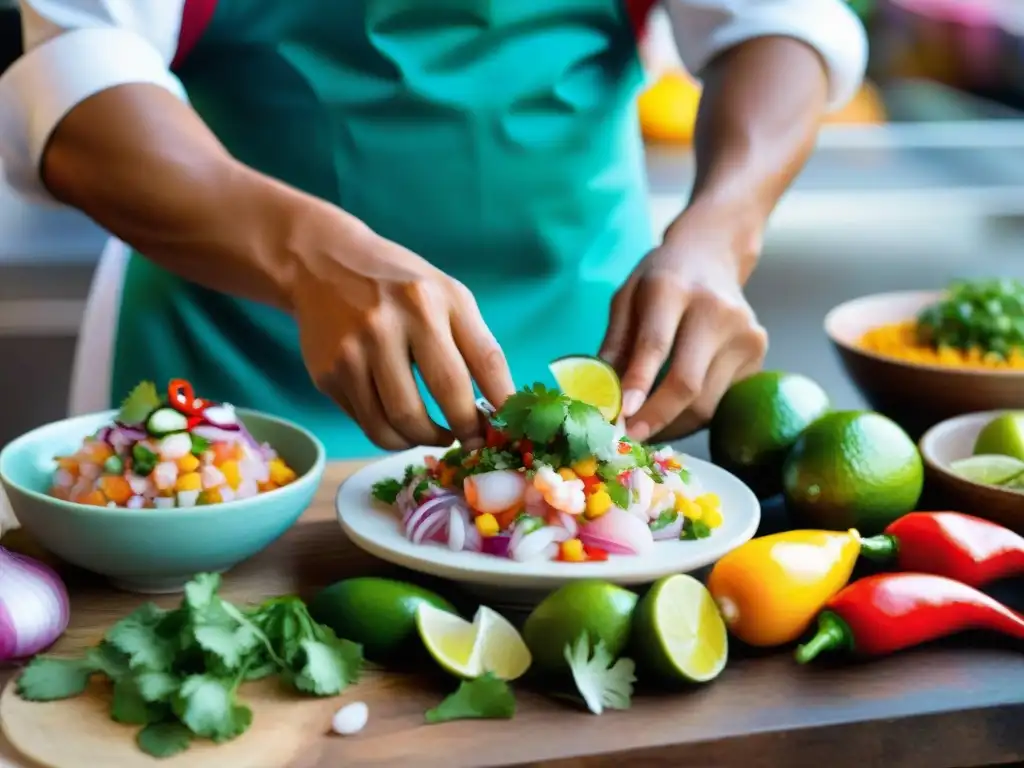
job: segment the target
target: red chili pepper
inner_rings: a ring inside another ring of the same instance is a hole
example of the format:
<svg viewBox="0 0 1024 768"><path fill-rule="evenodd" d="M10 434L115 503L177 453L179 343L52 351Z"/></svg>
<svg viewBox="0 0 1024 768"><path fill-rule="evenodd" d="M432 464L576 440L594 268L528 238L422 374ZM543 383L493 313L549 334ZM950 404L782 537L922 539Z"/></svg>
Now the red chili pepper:
<svg viewBox="0 0 1024 768"><path fill-rule="evenodd" d="M595 561L608 561L608 553L604 550L597 547L584 544L583 548L588 560Z"/></svg>
<svg viewBox="0 0 1024 768"><path fill-rule="evenodd" d="M798 663L807 663L824 651L845 650L861 656L881 656L968 630L988 630L1024 640L1024 617L973 587L942 576L917 573L888 573L871 576L850 584L828 601L818 618L817 632L808 642L798 647L795 655Z"/></svg>
<svg viewBox="0 0 1024 768"><path fill-rule="evenodd" d="M534 448L533 443L528 439L524 438L519 440L517 446L523 461L524 468L528 469L532 468L534 459Z"/></svg>
<svg viewBox="0 0 1024 768"><path fill-rule="evenodd" d="M899 570L928 573L945 576L977 588L1005 577L1024 574L1024 538L998 524L976 517L955 512L912 512L891 523L881 535L861 540L861 553L869 559L894 563Z"/></svg>
<svg viewBox="0 0 1024 768"><path fill-rule="evenodd" d="M185 379L172 379L168 385L168 399L171 407L188 416L198 417L210 405L208 401L195 397L193 386Z"/></svg>

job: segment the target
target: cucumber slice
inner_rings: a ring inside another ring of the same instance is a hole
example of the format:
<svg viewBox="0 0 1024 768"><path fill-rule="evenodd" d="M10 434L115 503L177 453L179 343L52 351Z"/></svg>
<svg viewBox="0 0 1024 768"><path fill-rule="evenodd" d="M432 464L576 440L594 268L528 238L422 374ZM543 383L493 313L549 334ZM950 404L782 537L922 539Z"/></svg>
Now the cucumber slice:
<svg viewBox="0 0 1024 768"><path fill-rule="evenodd" d="M161 436L177 432L185 431L189 425L186 416L171 408L159 408L150 415L147 421L146 428L149 433L156 436Z"/></svg>

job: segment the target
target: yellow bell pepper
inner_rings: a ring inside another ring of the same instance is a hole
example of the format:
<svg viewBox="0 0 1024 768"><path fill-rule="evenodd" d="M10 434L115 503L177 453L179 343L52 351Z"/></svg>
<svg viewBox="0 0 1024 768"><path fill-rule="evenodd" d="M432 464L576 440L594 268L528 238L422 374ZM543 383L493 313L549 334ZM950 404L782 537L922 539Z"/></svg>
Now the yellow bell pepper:
<svg viewBox="0 0 1024 768"><path fill-rule="evenodd" d="M794 641L805 631L829 599L847 584L860 552L860 535L853 529L846 532L807 530L791 531L752 539L721 558L712 569L707 585L731 633L747 644L760 647L778 646Z"/></svg>

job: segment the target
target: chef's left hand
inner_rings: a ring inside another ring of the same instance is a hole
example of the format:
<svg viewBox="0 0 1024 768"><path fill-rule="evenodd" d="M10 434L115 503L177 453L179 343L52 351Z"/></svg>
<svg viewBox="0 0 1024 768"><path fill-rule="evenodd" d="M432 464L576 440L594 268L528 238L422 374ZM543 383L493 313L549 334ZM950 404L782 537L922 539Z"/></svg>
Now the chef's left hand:
<svg viewBox="0 0 1024 768"><path fill-rule="evenodd" d="M727 228L717 227L685 214L671 227L662 245L648 253L613 299L607 333L600 354L621 373L623 393L623 409L628 435L642 441L654 436L672 439L697 431L710 420L718 403L733 382L760 370L767 348L767 334L743 295L742 284L752 258L737 252L742 246ZM666 362L670 363L662 381L654 388L656 379Z"/></svg>

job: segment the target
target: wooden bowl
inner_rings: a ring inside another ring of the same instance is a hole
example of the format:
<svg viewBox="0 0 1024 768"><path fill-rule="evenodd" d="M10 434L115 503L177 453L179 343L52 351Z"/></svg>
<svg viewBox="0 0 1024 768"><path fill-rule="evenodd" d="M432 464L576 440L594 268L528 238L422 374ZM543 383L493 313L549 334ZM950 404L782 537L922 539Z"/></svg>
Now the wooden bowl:
<svg viewBox="0 0 1024 768"><path fill-rule="evenodd" d="M890 417L915 437L919 437L930 427L947 418L974 412L1007 409L1024 409L1024 370L981 370L917 363L884 356L861 349L858 344L864 333L878 326L912 320L924 308L941 298L942 291L906 291L870 295L846 302L832 309L824 319L824 328L839 356L845 371L872 408Z"/></svg>
<svg viewBox="0 0 1024 768"><path fill-rule="evenodd" d="M945 508L989 519L1024 535L1024 493L968 481L951 471L950 463L971 456L978 434L985 425L1006 411L997 410L963 415L943 421L927 431L918 443L925 465L926 481L930 496Z"/></svg>

